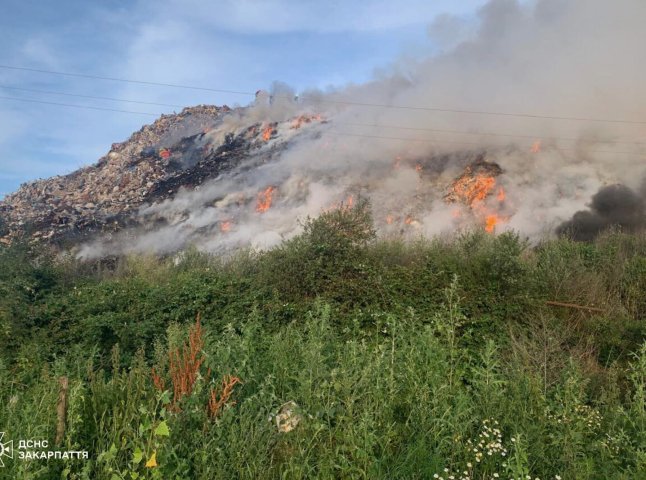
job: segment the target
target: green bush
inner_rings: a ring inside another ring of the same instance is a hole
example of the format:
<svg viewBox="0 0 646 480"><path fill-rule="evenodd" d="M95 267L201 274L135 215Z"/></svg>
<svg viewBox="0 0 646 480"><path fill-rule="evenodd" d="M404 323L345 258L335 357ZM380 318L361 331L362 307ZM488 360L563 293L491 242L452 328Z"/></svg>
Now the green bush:
<svg viewBox="0 0 646 480"><path fill-rule="evenodd" d="M533 247L513 232L494 236L475 231L452 238L413 241L374 238L369 206L361 202L356 208L342 208L305 221L301 234L268 252L242 252L226 260L191 250L175 258L129 257L108 267L52 257L23 247L0 248L0 402L0 429L16 437L54 440L59 376L70 378L68 419L63 449L88 449L88 462L26 462L8 459L0 478L138 479L143 478L435 478L519 478L530 474L532 478L637 479L646 468L644 399L646 236L613 232L588 245L557 238ZM171 406L172 392L166 377L165 393L155 389L151 370L169 372L169 352L186 341L187 327L200 312L205 332L204 361L194 387L177 410ZM211 389L218 389L223 375L234 375L243 380L219 415L208 415L206 407ZM291 432L281 432L275 424L282 408L291 404L299 425ZM574 308L545 304L550 300L572 303Z"/></svg>

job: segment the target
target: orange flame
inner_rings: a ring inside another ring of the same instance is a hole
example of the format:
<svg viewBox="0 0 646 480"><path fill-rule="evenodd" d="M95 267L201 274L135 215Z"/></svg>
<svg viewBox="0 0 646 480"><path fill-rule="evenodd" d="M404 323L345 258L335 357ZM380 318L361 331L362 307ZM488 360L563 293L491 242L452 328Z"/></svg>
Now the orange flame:
<svg viewBox="0 0 646 480"><path fill-rule="evenodd" d="M389 226L390 225L393 223L394 219L395 218L391 215L387 215L386 218L386 222Z"/></svg>
<svg viewBox="0 0 646 480"><path fill-rule="evenodd" d="M256 211L260 213L264 213L270 208L272 204L272 199L273 193L276 187L270 186L263 191L258 193L257 200Z"/></svg>
<svg viewBox="0 0 646 480"><path fill-rule="evenodd" d="M412 217L408 215L405 219L404 222L406 225L411 225L413 223L413 219Z"/></svg>
<svg viewBox="0 0 646 480"><path fill-rule="evenodd" d="M232 224L231 222L227 220L220 223L220 231L224 233L228 232L231 230Z"/></svg>
<svg viewBox="0 0 646 480"><path fill-rule="evenodd" d="M168 159L171 155L171 151L167 148L162 148L159 153L160 157L164 159Z"/></svg>
<svg viewBox="0 0 646 480"><path fill-rule="evenodd" d="M506 196L505 192L503 187L500 187L497 195L497 199L499 202L503 202L505 200Z"/></svg>
<svg viewBox="0 0 646 480"><path fill-rule="evenodd" d="M271 125L269 125L263 129L262 137L265 142L270 140L271 136L274 134L275 130Z"/></svg>
<svg viewBox="0 0 646 480"><path fill-rule="evenodd" d="M321 114L315 114L307 115L309 114L300 115L293 120L290 129L298 129L304 124L310 123L313 121L320 121L323 119Z"/></svg>
<svg viewBox="0 0 646 480"><path fill-rule="evenodd" d="M423 170L423 166L422 165L418 163L417 165L416 163L415 170L420 174L421 174Z"/></svg>
<svg viewBox="0 0 646 480"><path fill-rule="evenodd" d="M467 178L457 183L454 187L454 191L456 195L465 201L470 205L475 202L484 200L489 194L495 185L495 178L490 176L481 176L483 175L472 178Z"/></svg>
<svg viewBox="0 0 646 480"><path fill-rule="evenodd" d="M499 223L499 219L497 215L493 214L487 216L485 220L485 228L486 232L490 233L494 233L495 229L495 226Z"/></svg>
<svg viewBox="0 0 646 480"><path fill-rule="evenodd" d="M538 140L534 142L531 148L531 152L534 153L539 153L541 150L541 142L542 141Z"/></svg>

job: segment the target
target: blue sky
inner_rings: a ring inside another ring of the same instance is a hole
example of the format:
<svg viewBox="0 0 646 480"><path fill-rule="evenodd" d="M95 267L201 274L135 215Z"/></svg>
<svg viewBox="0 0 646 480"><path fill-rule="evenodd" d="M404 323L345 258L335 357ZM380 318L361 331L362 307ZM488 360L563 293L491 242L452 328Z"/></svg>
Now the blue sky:
<svg viewBox="0 0 646 480"><path fill-rule="evenodd" d="M430 55L442 46L430 39L427 29L439 15L448 14L471 19L484 0L343 1L339 0L223 0L208 2L200 0L106 0L102 1L72 0L47 1L3 0L3 14L0 18L0 65L245 91L269 87L274 80L284 82L296 89L325 88L367 81L403 56L421 57ZM24 181L67 173L94 162L109 150L111 143L125 140L133 131L154 120L153 116L87 110L2 99L0 105L0 197L15 190ZM9 89L14 87L183 105L209 104L247 104L252 97L86 79L0 68L0 96L154 113L170 113L177 108L84 99Z"/></svg>

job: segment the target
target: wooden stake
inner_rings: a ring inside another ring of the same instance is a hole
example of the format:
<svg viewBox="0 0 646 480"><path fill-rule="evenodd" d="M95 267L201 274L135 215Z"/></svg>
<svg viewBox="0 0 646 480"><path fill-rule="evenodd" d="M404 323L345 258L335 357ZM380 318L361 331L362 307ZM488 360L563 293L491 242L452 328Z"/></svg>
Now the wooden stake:
<svg viewBox="0 0 646 480"><path fill-rule="evenodd" d="M64 438L66 423L69 381L67 377L59 377L60 389L57 407L57 425L55 442L56 446L61 446Z"/></svg>
<svg viewBox="0 0 646 480"><path fill-rule="evenodd" d="M583 306L575 304L559 302L557 301L546 301L545 303L548 305L565 307L591 311L604 313L603 309L595 307Z"/></svg>

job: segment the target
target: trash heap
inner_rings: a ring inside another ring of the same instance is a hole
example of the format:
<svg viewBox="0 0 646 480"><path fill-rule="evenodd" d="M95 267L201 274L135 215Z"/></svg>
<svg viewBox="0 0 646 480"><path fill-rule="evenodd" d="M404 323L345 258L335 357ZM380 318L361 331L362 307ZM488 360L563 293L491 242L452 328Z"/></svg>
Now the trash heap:
<svg viewBox="0 0 646 480"><path fill-rule="evenodd" d="M192 188L230 168L252 150L263 144L261 125L255 125L217 141L209 133L222 122L223 117L233 111L228 107L200 105L183 109L179 114L163 115L153 123L143 127L124 142L113 144L109 152L94 165L80 169L70 174L26 183L17 190L0 201L0 243L7 245L20 238L32 243L43 241L63 245L80 241L96 234L116 231L133 222L134 214L142 205L163 200L176 194L180 187Z"/></svg>

